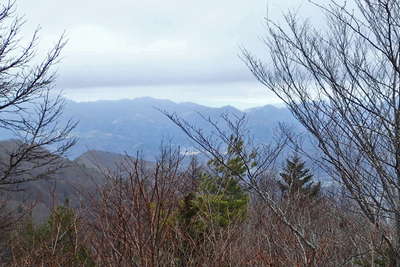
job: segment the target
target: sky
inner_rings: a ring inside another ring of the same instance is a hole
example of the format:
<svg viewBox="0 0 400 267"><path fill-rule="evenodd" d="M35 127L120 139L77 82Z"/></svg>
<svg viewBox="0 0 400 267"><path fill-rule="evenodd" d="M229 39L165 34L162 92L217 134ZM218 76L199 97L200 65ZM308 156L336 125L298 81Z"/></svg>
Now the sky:
<svg viewBox="0 0 400 267"><path fill-rule="evenodd" d="M66 1L44 0L17 0L17 13L25 16L24 36L29 36L36 27L40 27L40 48L41 53L52 47L63 32L67 35L68 43L63 51L62 60L57 67L58 71L57 88L61 88L67 98L77 101L113 100L147 96L168 99L178 102L193 102L210 106L218 106L231 105L241 109L270 104L277 104L281 102L258 83L241 60L239 56L241 47L245 47L256 54L262 56L265 50L261 39L265 36L265 16L278 22L288 9L303 11L302 14L312 14L312 6L305 0L152 0L72 0Z"/></svg>

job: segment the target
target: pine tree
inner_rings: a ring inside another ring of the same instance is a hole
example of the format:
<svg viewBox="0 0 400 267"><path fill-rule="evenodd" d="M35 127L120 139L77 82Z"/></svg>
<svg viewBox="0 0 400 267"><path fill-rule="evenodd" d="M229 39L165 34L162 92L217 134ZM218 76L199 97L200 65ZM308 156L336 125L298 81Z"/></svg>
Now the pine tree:
<svg viewBox="0 0 400 267"><path fill-rule="evenodd" d="M284 197L305 196L311 199L317 198L320 193L320 182L316 183L312 182L313 175L308 168L305 167L305 163L298 155L294 155L286 160L286 165L280 175L283 180L278 182L278 183Z"/></svg>
<svg viewBox="0 0 400 267"><path fill-rule="evenodd" d="M231 141L224 159L211 159L208 163L209 171L200 174L198 187L195 193L191 193L183 200L180 211L180 221L186 225L189 223L197 230L193 232L203 233L207 232L207 228L212 224L213 226L224 227L238 220L243 220L246 216L248 201L248 196L241 184L239 176L244 176L246 169L244 164L251 164L254 160L255 154L245 161L240 155L244 145L241 138L231 137Z"/></svg>
<svg viewBox="0 0 400 267"><path fill-rule="evenodd" d="M244 141L239 137L231 136L229 145L224 159L213 159L208 162L211 173L204 173L199 187L198 200L199 209L204 215L209 217L209 221L221 227L224 227L235 221L244 219L247 211L248 197L244 189L240 183L240 177L243 177L246 171L245 165L252 161L255 158L244 159L240 156L244 148Z"/></svg>
<svg viewBox="0 0 400 267"><path fill-rule="evenodd" d="M177 214L177 221L182 232L187 238L182 241L177 256L177 261L179 266L187 266L194 263L188 263L188 255L194 255L200 246L206 250L208 249L207 242L211 242L207 235L212 234L218 236L219 231L224 229L235 223L242 221L246 218L248 203L249 199L245 189L240 182L240 176L244 176L246 171L245 164L251 164L248 166L255 166L255 154L245 159L240 154L244 148L243 139L231 137L230 144L227 149L227 152L222 159L212 159L208 161L208 170L197 168L191 166L191 170L197 170L190 175L197 175L197 184L196 188L182 199Z"/></svg>

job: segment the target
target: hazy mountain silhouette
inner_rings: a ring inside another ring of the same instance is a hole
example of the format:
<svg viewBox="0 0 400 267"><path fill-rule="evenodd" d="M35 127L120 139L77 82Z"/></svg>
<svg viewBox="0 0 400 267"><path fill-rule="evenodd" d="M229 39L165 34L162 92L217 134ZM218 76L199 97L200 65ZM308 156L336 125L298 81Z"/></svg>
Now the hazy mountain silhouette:
<svg viewBox="0 0 400 267"><path fill-rule="evenodd" d="M76 102L68 101L64 116L76 118L80 123L74 132L79 138L79 144L72 149L70 156L74 158L89 150L99 150L117 153L135 155L138 150L143 151L146 158L151 159L158 153L161 141L189 148L193 145L181 130L166 117L160 110L176 113L180 117L201 128L206 132L210 130L210 125L203 120L200 116L209 117L218 122L222 113L236 114L236 116L247 115L249 129L257 142L267 143L271 141L274 129L281 121L298 128L298 124L287 109L274 107L270 105L241 111L231 106L216 108L207 107L193 103L177 103L167 100L155 99L147 97L131 100L104 101L88 102Z"/></svg>

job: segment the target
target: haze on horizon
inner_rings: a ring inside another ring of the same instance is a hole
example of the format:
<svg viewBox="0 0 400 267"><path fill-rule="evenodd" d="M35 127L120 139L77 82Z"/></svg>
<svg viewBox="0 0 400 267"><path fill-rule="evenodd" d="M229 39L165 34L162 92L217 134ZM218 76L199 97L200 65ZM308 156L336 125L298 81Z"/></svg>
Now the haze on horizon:
<svg viewBox="0 0 400 267"><path fill-rule="evenodd" d="M312 14L312 5L306 0L297 0L285 1L279 0L221 1L145 0L116 0L112 2L107 0L65 1L38 0L17 2L18 13L25 15L24 37L33 32L37 26L41 27L39 45L42 52L46 52L64 31L69 41L63 52L62 62L58 66L57 88L61 88L67 98L77 101L113 100L148 96L180 102L192 102L213 107L229 105L242 109L269 104L280 104L279 100L260 85L253 77L239 57L241 47L246 47L259 55L263 54L262 38L265 34L264 19L267 15L274 20L282 20L282 14L289 9L302 10L303 14Z"/></svg>

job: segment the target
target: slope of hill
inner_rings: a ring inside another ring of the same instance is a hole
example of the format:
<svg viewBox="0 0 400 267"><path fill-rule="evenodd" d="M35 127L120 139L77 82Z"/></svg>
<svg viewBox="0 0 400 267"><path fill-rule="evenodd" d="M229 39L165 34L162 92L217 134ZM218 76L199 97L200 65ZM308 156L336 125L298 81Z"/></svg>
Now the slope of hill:
<svg viewBox="0 0 400 267"><path fill-rule="evenodd" d="M74 162L80 165L90 169L100 170L107 169L113 169L117 166L124 162L127 158L123 155L119 154L110 152L95 150L88 150L88 151L84 153L75 159Z"/></svg>
<svg viewBox="0 0 400 267"><path fill-rule="evenodd" d="M116 173L125 172L127 168L133 167L131 165L136 159L130 156L111 152L96 150L90 150L85 152L75 159L74 162L81 166L85 168L92 169L98 172L103 173ZM154 163L145 161L141 161L141 163L146 165L150 167Z"/></svg>
<svg viewBox="0 0 400 267"><path fill-rule="evenodd" d="M25 206L34 205L32 214L35 220L39 220L46 217L52 207L63 204L67 200L69 205L75 207L80 205L83 199L82 198L95 190L97 186L104 184L105 180L104 174L97 170L89 168L83 165L65 158L59 158L61 166L65 166L53 173L47 174L42 179L17 185L3 185L0 192L7 195L8 204L16 208ZM8 166L10 154L14 152L21 143L15 140L0 141L0 166ZM33 175L39 174L38 169L32 170ZM29 161L23 162L24 166L29 166Z"/></svg>

